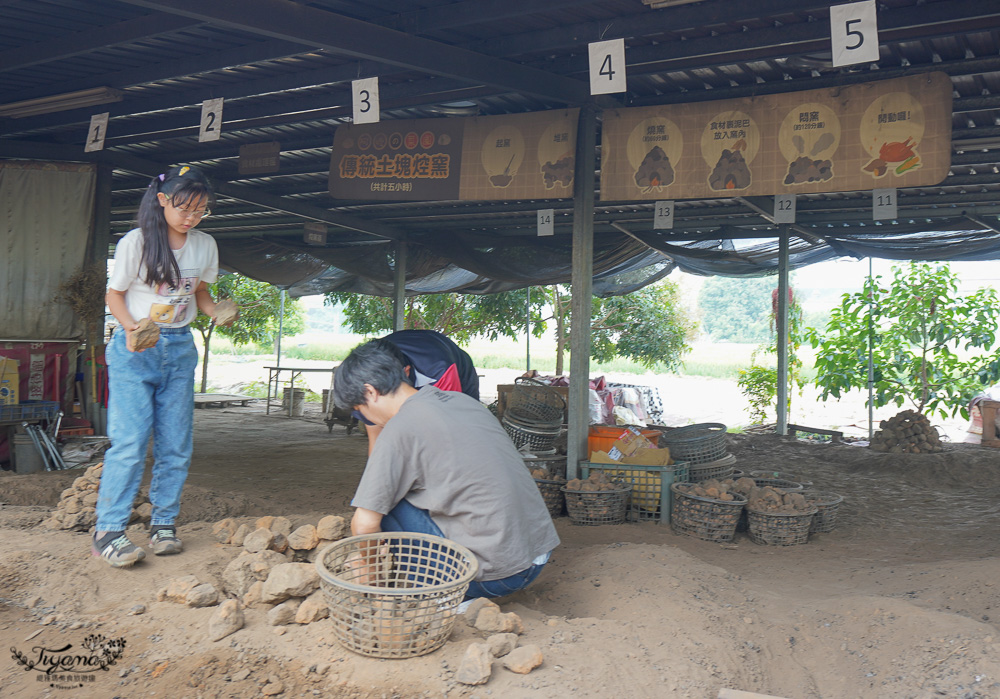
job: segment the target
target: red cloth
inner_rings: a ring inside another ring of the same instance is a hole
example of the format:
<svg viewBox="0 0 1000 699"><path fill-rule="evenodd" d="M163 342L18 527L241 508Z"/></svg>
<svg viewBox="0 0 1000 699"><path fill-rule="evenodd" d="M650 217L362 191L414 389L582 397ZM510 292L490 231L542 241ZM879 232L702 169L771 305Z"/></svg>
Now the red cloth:
<svg viewBox="0 0 1000 699"><path fill-rule="evenodd" d="M462 392L462 387L457 366L453 363L446 369L444 373L433 385L442 390L447 391Z"/></svg>

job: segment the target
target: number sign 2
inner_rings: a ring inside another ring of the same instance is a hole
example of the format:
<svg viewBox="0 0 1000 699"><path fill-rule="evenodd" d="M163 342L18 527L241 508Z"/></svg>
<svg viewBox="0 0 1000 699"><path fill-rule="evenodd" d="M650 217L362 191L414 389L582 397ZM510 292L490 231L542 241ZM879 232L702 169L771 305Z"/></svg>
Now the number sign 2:
<svg viewBox="0 0 1000 699"><path fill-rule="evenodd" d="M554 209L537 210L537 236L554 236Z"/></svg>
<svg viewBox="0 0 1000 699"><path fill-rule="evenodd" d="M605 41L589 43L589 64L591 95L626 92L625 46L624 39Z"/></svg>
<svg viewBox="0 0 1000 699"><path fill-rule="evenodd" d="M795 223L796 217L796 199L795 194L779 194L774 196L774 207L773 214L774 222L778 224L783 224Z"/></svg>
<svg viewBox="0 0 1000 699"><path fill-rule="evenodd" d="M85 145L85 152L90 152L103 150L107 128L109 122L110 112L100 114L96 114L92 116Z"/></svg>
<svg viewBox="0 0 1000 699"><path fill-rule="evenodd" d="M832 63L834 67L863 63L877 62L880 57L878 45L878 36L875 0L860 2L830 7L831 29L831 43Z"/></svg>
<svg viewBox="0 0 1000 699"><path fill-rule="evenodd" d="M203 101L199 137L199 142L207 142L219 140L221 135L223 102L223 98L217 98Z"/></svg>
<svg viewBox="0 0 1000 699"><path fill-rule="evenodd" d="M377 123L380 119L379 94L378 77L374 77L352 81L353 111L353 120L354 124L369 123Z"/></svg>

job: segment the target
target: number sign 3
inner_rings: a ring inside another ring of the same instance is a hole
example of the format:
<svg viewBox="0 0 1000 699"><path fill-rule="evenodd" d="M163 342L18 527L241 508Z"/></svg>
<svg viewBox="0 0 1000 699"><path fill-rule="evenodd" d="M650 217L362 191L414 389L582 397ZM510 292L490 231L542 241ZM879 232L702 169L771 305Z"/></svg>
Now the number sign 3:
<svg viewBox="0 0 1000 699"><path fill-rule="evenodd" d="M378 123L380 118L378 77L374 77L352 81L353 109L353 120L355 124L368 123Z"/></svg>

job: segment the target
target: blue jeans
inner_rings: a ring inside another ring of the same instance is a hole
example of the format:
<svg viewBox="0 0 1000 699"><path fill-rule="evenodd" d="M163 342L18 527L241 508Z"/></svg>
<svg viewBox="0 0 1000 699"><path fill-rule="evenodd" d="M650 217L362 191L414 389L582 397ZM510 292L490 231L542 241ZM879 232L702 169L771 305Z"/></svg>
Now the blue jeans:
<svg viewBox="0 0 1000 699"><path fill-rule="evenodd" d="M383 517L381 526L383 532L414 532L444 537L443 533L426 510L416 507L404 498L387 514ZM472 581L464 599L484 597L491 598L502 597L524 589L539 575L545 564L532 565L524 570L502 579L489 581Z"/></svg>
<svg viewBox="0 0 1000 699"><path fill-rule="evenodd" d="M151 525L173 525L179 512L181 492L188 473L193 445L194 371L199 358L190 329L185 328L161 328L160 338L155 346L142 352L128 352L124 331L117 330L106 349L109 378L108 428L111 445L105 456L97 506L97 531L120 531L126 529L144 471L149 438L152 433L154 461L149 495L152 506Z"/></svg>

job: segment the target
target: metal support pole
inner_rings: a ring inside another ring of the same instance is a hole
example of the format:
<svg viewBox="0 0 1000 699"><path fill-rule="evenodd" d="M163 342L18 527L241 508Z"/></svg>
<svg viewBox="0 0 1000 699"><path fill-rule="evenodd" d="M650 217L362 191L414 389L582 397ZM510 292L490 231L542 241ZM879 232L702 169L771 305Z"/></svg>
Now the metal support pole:
<svg viewBox="0 0 1000 699"><path fill-rule="evenodd" d="M874 364L873 360L874 342L874 309L872 289L873 277L873 271L872 258L869 256L869 263L868 286L869 293L868 302L869 307L868 330L868 355L867 359L868 401L868 410L869 426L868 433L869 443L873 438L874 433L873 418L873 410Z"/></svg>
<svg viewBox="0 0 1000 699"><path fill-rule="evenodd" d="M406 298L405 291L407 259L407 243L403 241L397 241L395 249L394 282L394 297L393 330L399 331L404 329L405 321L405 302Z"/></svg>
<svg viewBox="0 0 1000 699"><path fill-rule="evenodd" d="M571 324L570 339L570 379L568 407L567 479L577 478L580 463L588 457L587 441L589 429L589 363L591 343L592 288L593 266L595 170L597 118L597 108L589 102L581 108L578 121L574 182Z"/></svg>
<svg viewBox="0 0 1000 699"><path fill-rule="evenodd" d="M526 288L526 313L525 317L526 327L526 372L530 372L531 368L530 351L530 337L531 333L530 320L530 296L531 288L530 286Z"/></svg>
<svg viewBox="0 0 1000 699"><path fill-rule="evenodd" d="M778 303L776 323L777 341L777 384L776 433L785 436L788 430L788 381L789 377L788 346L788 335L789 327L788 316L789 284L788 280L789 268L789 224L781 224L779 230Z"/></svg>
<svg viewBox="0 0 1000 699"><path fill-rule="evenodd" d="M281 343L283 331L283 320L285 309L286 290L281 288L280 295L279 326L278 330L276 351L277 357L276 365L280 368L281 354Z"/></svg>

